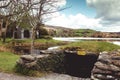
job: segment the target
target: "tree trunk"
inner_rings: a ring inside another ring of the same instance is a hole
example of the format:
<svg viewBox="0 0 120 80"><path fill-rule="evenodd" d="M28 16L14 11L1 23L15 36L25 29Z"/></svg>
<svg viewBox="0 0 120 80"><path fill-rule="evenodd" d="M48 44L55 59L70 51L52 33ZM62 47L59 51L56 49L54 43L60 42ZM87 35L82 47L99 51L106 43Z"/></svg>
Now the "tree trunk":
<svg viewBox="0 0 120 80"><path fill-rule="evenodd" d="M0 39L1 41L2 33L2 29L1 31L2 27L2 22L0 22Z"/></svg>
<svg viewBox="0 0 120 80"><path fill-rule="evenodd" d="M15 30L13 29L12 39L14 40L15 38Z"/></svg>
<svg viewBox="0 0 120 80"><path fill-rule="evenodd" d="M6 32L3 32L3 41L1 42L5 43L6 41Z"/></svg>
<svg viewBox="0 0 120 80"><path fill-rule="evenodd" d="M34 53L34 49L35 37L35 32L33 27L32 29L32 34L31 47L31 52L32 56Z"/></svg>
<svg viewBox="0 0 120 80"><path fill-rule="evenodd" d="M3 43L7 42L6 41L6 36L8 25L8 20L6 20L5 28L3 32Z"/></svg>

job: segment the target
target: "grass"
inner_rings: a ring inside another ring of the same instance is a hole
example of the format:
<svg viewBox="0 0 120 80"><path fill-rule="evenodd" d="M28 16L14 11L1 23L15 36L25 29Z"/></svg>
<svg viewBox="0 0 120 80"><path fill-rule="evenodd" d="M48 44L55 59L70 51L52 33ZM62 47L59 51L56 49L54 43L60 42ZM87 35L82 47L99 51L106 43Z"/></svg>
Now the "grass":
<svg viewBox="0 0 120 80"><path fill-rule="evenodd" d="M61 42L63 41L61 41L50 39L37 39L36 38L35 43L44 43L42 44L47 43L53 43L57 44ZM17 39L19 40L15 39L17 40L10 40L12 41L20 43L31 43L32 40L30 39Z"/></svg>
<svg viewBox="0 0 120 80"><path fill-rule="evenodd" d="M4 72L13 73L14 73L14 68L16 64L16 62L19 58L19 56L14 54L10 52L0 52L0 71Z"/></svg>
<svg viewBox="0 0 120 80"><path fill-rule="evenodd" d="M72 47L80 47L88 51L93 52L100 53L98 52L107 51L111 51L115 50L120 49L120 46L107 42L99 41L81 41L79 42L75 42L64 46L61 48Z"/></svg>
<svg viewBox="0 0 120 80"><path fill-rule="evenodd" d="M80 37L87 36L92 36L96 31L95 30L87 29L76 29L78 30L74 30L74 34L75 32L74 36L82 36Z"/></svg>
<svg viewBox="0 0 120 80"><path fill-rule="evenodd" d="M20 67L16 65L16 61L19 59L19 55L16 55L10 52L0 52L0 72L10 73L15 74L21 75L32 76L43 76L47 74L48 73L42 72L41 72L34 70L22 68L21 67L19 68ZM19 72L15 71L19 69L21 72L22 73L17 73Z"/></svg>

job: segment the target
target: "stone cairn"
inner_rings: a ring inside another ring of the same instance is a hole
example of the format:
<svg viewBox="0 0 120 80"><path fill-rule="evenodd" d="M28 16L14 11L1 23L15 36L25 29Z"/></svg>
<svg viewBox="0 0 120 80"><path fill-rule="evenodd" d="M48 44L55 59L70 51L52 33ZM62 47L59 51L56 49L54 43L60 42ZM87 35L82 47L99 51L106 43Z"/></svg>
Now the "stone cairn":
<svg viewBox="0 0 120 80"><path fill-rule="evenodd" d="M112 52L109 52L111 53L105 52L101 53L98 58L97 62L96 62L92 71L92 76L90 77L94 80L120 80L120 50Z"/></svg>

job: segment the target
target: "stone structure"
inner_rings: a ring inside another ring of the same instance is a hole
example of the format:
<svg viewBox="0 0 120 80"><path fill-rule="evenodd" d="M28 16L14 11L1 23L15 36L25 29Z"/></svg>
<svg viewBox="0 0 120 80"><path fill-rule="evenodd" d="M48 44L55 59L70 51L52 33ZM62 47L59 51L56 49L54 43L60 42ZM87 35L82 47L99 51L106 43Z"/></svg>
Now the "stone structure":
<svg viewBox="0 0 120 80"><path fill-rule="evenodd" d="M92 76L91 76L93 80L120 80L120 51L116 51L112 52L109 53L105 52L104 52L100 54L98 59L94 66L93 70L92 71Z"/></svg>
<svg viewBox="0 0 120 80"><path fill-rule="evenodd" d="M26 67L26 68L30 68L36 66L37 65L37 61L41 58L44 58L49 56L50 53L51 55L51 51L39 50L38 52L33 55L22 55L18 61L17 60L17 64L19 64ZM35 50L34 52L36 52ZM40 54L41 54L41 55L40 56Z"/></svg>
<svg viewBox="0 0 120 80"><path fill-rule="evenodd" d="M31 38L32 36L32 31L27 29L23 29L19 27L17 27L14 32L14 37L18 39ZM11 31L11 33L12 33L12 32Z"/></svg>
<svg viewBox="0 0 120 80"><path fill-rule="evenodd" d="M83 75L81 76L85 79L86 78L90 78L85 75L91 76L91 79L94 80L120 80L120 50L112 52L104 52L100 53L99 57L98 58L93 55L94 54L84 55L80 55L82 56L74 54L72 56L72 53L67 53L65 52L65 55L61 56L61 52L62 53L65 51L58 50L54 51L50 51L46 50L44 51L40 51L41 56L37 54L36 56L26 55L21 56L18 62L17 63L24 66L29 69L33 67L34 69L37 65L37 67L40 67L42 63L42 67L46 68L47 70L47 68L51 70L55 69L54 68L58 69L63 68L65 68L65 71L69 73L66 74L69 74L73 76L80 77L82 77L77 75ZM50 57L51 53L53 56ZM93 57L93 59L91 58L89 57ZM65 61L65 62L63 61L64 59ZM60 65L62 64L63 66ZM87 69L90 68L89 70ZM94 59L95 57L96 59ZM97 59L97 61L95 60ZM57 64L56 62L57 60ZM86 65L87 64L89 65ZM86 72L87 71L89 72ZM89 73L90 72L92 73Z"/></svg>

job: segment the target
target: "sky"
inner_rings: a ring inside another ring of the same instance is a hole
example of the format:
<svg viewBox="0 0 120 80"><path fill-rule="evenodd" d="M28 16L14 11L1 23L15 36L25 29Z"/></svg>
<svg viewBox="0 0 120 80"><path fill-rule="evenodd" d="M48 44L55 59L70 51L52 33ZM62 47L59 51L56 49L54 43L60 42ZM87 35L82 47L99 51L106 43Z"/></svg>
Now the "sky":
<svg viewBox="0 0 120 80"><path fill-rule="evenodd" d="M120 0L60 0L60 5L58 6L63 7L68 7L68 8L62 11L54 13L52 16L54 16L54 17L50 19L50 20L46 22L46 24L55 26L59 26L75 29L91 29L99 31L108 32L120 32L120 5L119 7L120 3Z"/></svg>

